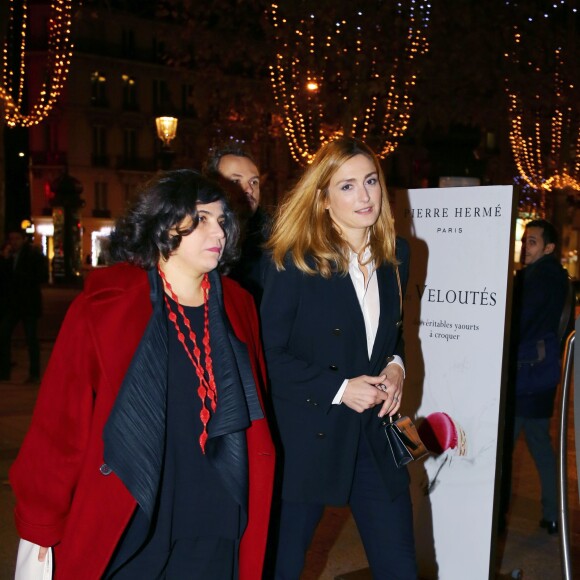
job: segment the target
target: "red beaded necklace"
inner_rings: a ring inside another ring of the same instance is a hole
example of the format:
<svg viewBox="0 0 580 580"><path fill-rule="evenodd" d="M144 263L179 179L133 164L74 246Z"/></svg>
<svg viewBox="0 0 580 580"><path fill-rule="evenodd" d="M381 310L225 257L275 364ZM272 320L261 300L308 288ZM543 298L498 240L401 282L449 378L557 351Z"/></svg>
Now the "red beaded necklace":
<svg viewBox="0 0 580 580"><path fill-rule="evenodd" d="M189 320L172 287L162 270L158 268L159 273L174 302L177 306L177 310L188 332L188 336L191 344L190 348L186 343L186 338L177 321L177 314L173 311L172 306L166 294L164 294L169 320L174 324L178 337L195 369L199 382L197 392L201 402L200 418L203 426L203 430L199 438L200 447L205 455L205 445L208 437L207 430L207 425L210 419L210 412L206 405L206 397L210 400L211 411L215 413L217 405L217 391L212 363L209 333L209 319L208 300L210 285L208 274L204 275L201 286L204 300L204 327L203 344L205 352L205 372L201 360L201 353Z"/></svg>

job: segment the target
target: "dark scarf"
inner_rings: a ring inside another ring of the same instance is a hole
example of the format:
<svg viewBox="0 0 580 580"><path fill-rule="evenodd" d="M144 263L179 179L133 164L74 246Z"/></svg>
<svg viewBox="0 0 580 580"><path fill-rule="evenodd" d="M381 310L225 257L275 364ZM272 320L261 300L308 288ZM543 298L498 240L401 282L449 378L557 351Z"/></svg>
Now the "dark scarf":
<svg viewBox="0 0 580 580"><path fill-rule="evenodd" d="M151 521L155 508L164 457L167 389L168 333L167 317L163 308L163 288L157 270L148 271L153 312L127 372L103 432L105 461L122 481ZM209 314L210 338L214 371L218 393L218 406L208 425L207 457L215 466L232 496L241 507L243 515L247 516L248 479L247 450L245 432L252 420L263 418L246 346L236 338L225 312L220 277L214 270L210 273ZM245 527L247 517L241 517L241 527Z"/></svg>

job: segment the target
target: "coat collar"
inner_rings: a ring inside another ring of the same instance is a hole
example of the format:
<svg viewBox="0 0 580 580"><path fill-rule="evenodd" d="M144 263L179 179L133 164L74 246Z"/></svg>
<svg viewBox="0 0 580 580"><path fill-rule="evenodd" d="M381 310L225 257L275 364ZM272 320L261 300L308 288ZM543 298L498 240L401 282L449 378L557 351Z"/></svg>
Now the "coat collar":
<svg viewBox="0 0 580 580"><path fill-rule="evenodd" d="M120 478L151 521L153 516L164 456L167 382L167 317L163 308L163 288L156 270L148 272L150 307L153 311L123 380L120 390L103 432L105 461ZM220 278L218 272L212 272L209 308L211 343L219 399L217 411L208 425L209 438L207 448L208 458L220 473L226 487L243 510L242 525L246 522L248 482L245 430L250 426L250 422L263 417L247 349L236 337L225 312Z"/></svg>

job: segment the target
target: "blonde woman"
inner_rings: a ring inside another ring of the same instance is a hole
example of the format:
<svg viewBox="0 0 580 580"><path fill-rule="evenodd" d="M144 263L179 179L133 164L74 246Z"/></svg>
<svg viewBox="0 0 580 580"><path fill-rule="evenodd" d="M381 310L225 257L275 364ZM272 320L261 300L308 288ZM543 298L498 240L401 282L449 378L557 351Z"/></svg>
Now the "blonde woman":
<svg viewBox="0 0 580 580"><path fill-rule="evenodd" d="M273 259L267 274L261 310L265 350L275 413L283 450L283 481L276 570L276 579L299 579L306 552L325 505L350 505L375 579L416 578L416 567L407 469L398 469L387 451L380 418L397 413L401 403L404 379L403 348L401 333L401 297L408 275L408 245L396 238L383 173L375 155L363 142L344 137L325 144L280 208L269 244Z"/></svg>

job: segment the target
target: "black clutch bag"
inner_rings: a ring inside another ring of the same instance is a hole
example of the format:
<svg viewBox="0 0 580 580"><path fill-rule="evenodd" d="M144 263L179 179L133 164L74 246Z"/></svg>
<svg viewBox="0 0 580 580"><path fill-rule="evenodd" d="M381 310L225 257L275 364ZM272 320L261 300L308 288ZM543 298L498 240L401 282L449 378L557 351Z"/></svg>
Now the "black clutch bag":
<svg viewBox="0 0 580 580"><path fill-rule="evenodd" d="M415 426L409 417L398 414L393 421L393 417L384 417L381 424L384 428L388 444L394 460L396 464L399 468L404 466L410 462L426 455L428 451L420 438Z"/></svg>

